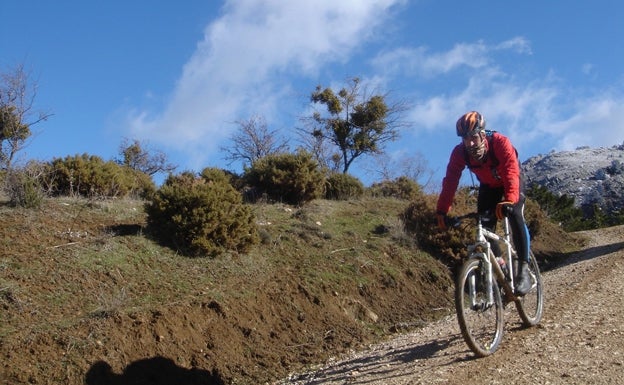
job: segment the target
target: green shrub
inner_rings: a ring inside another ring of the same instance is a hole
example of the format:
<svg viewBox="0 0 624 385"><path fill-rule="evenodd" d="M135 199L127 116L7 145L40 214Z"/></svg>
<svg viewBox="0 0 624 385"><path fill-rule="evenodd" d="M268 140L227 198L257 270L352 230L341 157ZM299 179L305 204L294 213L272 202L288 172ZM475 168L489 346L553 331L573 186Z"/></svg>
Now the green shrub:
<svg viewBox="0 0 624 385"><path fill-rule="evenodd" d="M49 170L46 174L44 183L54 195L64 195L69 196L78 195L88 197L122 197L130 195L141 197L149 197L155 190L155 186L149 175L111 161L105 161L97 156L84 154L53 159L49 165Z"/></svg>
<svg viewBox="0 0 624 385"><path fill-rule="evenodd" d="M422 195L422 190L419 184L415 181L405 176L401 176L393 180L387 180L377 183L372 184L369 190L371 195L375 197L393 197L398 199L413 200L420 198Z"/></svg>
<svg viewBox="0 0 624 385"><path fill-rule="evenodd" d="M295 154L290 153L273 155L269 155L258 160L246 171L244 178L247 185L256 190L256 196L266 195L270 200L292 204L302 204L322 196L324 188L324 177L312 155L304 151L300 151Z"/></svg>
<svg viewBox="0 0 624 385"><path fill-rule="evenodd" d="M590 218L586 218L582 209L575 206L575 200L573 196L568 196L564 194L558 197L545 187L535 184L533 184L526 192L527 197L536 202L545 214L550 220L560 224L566 232L584 230L601 227L599 226L600 219L594 214Z"/></svg>
<svg viewBox="0 0 624 385"><path fill-rule="evenodd" d="M325 199L341 200L345 200L362 197L364 191L364 187L361 181L357 178L348 174L340 173L332 173L327 179L325 185Z"/></svg>
<svg viewBox="0 0 624 385"><path fill-rule="evenodd" d="M207 181L210 181L222 183L227 183L231 185L237 189L241 185L240 178L238 175L228 170L222 169L220 168L208 167L203 169L201 173L201 177Z"/></svg>
<svg viewBox="0 0 624 385"><path fill-rule="evenodd" d="M213 256L228 250L246 252L259 240L254 217L250 207L242 202L242 196L229 183L226 175L214 169L205 169L199 178L192 173L186 172L176 176L169 176L163 185L154 195L150 202L146 203L145 208L147 215L148 231L164 243L190 256Z"/></svg>

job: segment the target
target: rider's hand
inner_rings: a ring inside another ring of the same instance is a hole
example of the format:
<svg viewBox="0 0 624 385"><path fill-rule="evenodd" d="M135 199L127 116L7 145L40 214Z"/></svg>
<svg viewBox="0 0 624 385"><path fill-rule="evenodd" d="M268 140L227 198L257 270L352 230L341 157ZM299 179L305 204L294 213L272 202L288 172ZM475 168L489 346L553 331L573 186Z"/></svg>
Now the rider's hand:
<svg viewBox="0 0 624 385"><path fill-rule="evenodd" d="M499 203L498 203L496 207L496 217L500 220L508 216L513 213L513 203L509 201L504 201Z"/></svg>
<svg viewBox="0 0 624 385"><path fill-rule="evenodd" d="M447 215L439 212L437 214L437 220L438 226L440 230L446 230L447 228Z"/></svg>

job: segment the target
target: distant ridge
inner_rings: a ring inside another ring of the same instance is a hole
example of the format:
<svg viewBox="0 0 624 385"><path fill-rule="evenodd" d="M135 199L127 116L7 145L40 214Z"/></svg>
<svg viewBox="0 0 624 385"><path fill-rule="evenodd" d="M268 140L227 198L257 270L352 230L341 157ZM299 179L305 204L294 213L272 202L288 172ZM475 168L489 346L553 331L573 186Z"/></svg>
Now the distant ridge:
<svg viewBox="0 0 624 385"><path fill-rule="evenodd" d="M608 148L600 147L601 148L580 147L573 151L552 152L546 155L538 155L530 158L521 164L527 183L527 187L536 184L546 188L556 195L567 195L575 198L575 205L583 209L586 213L590 213L595 205L599 207L606 213L610 214L617 211L621 212L624 208L624 144Z"/></svg>

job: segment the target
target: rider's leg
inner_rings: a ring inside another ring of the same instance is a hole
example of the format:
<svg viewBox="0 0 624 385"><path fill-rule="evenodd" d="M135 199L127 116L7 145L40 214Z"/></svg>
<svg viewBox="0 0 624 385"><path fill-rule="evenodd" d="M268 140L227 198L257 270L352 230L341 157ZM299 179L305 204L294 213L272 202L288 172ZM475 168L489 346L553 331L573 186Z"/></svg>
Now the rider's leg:
<svg viewBox="0 0 624 385"><path fill-rule="evenodd" d="M515 292L519 295L525 295L530 289L531 284L528 271L530 243L530 236L525 222L523 213L525 197L521 194L521 199L514 207L513 213L509 218L513 239L514 246L515 246L519 261L519 266L516 278L515 279Z"/></svg>
<svg viewBox="0 0 624 385"><path fill-rule="evenodd" d="M492 188L485 185L480 185L477 203L477 211L483 216L482 225L487 229L494 232L497 224L495 213L496 204L501 201L504 194L504 188ZM500 245L496 242L490 242L492 250L495 256L499 257L503 254Z"/></svg>

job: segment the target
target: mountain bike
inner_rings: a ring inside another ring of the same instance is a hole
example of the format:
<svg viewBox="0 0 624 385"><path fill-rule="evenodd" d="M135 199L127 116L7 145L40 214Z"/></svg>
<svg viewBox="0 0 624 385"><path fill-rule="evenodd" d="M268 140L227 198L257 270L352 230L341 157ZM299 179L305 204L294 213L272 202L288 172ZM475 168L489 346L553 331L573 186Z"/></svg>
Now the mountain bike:
<svg viewBox="0 0 624 385"><path fill-rule="evenodd" d="M469 213L465 215L452 218L452 226L459 227L462 222L471 219L476 221L476 235L474 244L467 246L468 256L462 265L456 279L455 296L455 305L462 336L472 351L479 357L484 357L492 354L498 349L503 337L504 325L504 309L508 303L514 302L517 310L524 326L529 327L539 324L543 314L543 287L539 267L532 252L530 251L529 274L532 286L529 292L522 296L515 296L514 291L514 272L518 267L517 254L511 242L509 219L505 216L502 221L504 235L500 236L484 227L483 222L488 214ZM499 242L504 255L496 257L491 249L490 242Z"/></svg>

